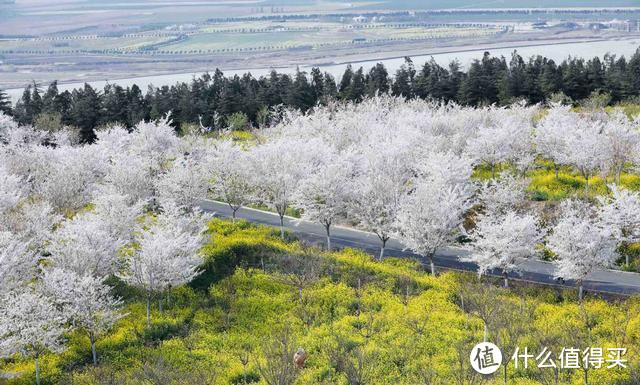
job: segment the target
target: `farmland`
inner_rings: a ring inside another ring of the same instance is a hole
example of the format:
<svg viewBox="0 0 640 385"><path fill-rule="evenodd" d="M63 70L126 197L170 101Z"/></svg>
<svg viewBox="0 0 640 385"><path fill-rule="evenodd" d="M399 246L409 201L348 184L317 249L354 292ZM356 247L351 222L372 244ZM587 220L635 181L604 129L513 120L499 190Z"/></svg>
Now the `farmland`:
<svg viewBox="0 0 640 385"><path fill-rule="evenodd" d="M117 79L162 74L212 71L216 67L229 69L309 66L317 63L374 60L447 50L463 50L468 47L528 45L540 41L555 42L605 40L635 37L639 32L633 21L639 18L640 12L625 1L609 2L606 10L560 9L548 12L505 9L506 5L528 7L531 2L431 2L423 3L373 2L191 1L141 1L130 3L109 2L103 3L77 0L63 3L30 1L0 4L0 88L20 88L31 82L44 83L56 80L66 82ZM593 2L567 1L552 5L559 7L593 6ZM549 21L544 28L532 28L532 22ZM470 6L466 9L439 10L444 6L451 8ZM492 9L478 12L479 5Z"/></svg>

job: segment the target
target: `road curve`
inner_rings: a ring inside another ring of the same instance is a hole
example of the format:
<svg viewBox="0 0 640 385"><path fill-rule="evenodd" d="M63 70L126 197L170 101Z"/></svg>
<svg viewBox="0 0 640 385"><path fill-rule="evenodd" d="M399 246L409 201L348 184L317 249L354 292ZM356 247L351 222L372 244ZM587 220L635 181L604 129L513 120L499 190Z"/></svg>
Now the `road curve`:
<svg viewBox="0 0 640 385"><path fill-rule="evenodd" d="M624 295L640 294L640 274L635 273L604 269L596 271L589 275L583 284L586 291L609 294ZM335 249L348 247L361 249L375 256L379 254L380 242L375 234L345 227L333 226L332 231L332 245ZM554 266L550 263L537 260L526 260L523 265L520 276L512 275L512 279L547 285L573 287L575 282L568 281L561 285L553 278ZM326 237L324 227L320 224L301 220L290 217L285 217L284 224L287 229L306 242L320 246L325 244ZM454 248L446 248L438 252L434 258L434 262L437 268L453 270L476 271L478 267L472 263L460 261L460 257L466 254L465 250ZM279 217L275 213L242 207L237 213L237 218L244 219L251 222L271 226L279 226ZM429 263L424 258L405 250L401 242L392 238L387 244L386 256L413 258L424 264ZM219 217L231 217L232 211L226 203L204 199L200 204L202 210ZM496 270L488 275L501 276L500 271Z"/></svg>

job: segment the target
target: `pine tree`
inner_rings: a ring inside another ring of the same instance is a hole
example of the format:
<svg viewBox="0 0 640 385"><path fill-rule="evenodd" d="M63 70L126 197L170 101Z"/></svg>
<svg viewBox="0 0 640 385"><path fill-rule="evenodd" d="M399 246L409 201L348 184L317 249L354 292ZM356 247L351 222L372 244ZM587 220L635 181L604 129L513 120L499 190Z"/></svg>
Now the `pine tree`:
<svg viewBox="0 0 640 385"><path fill-rule="evenodd" d="M366 78L366 95L370 97L374 96L378 93L379 94L384 94L388 93L390 88L389 83L390 83L387 71L385 67L382 63L378 63L373 67L371 68Z"/></svg>
<svg viewBox="0 0 640 385"><path fill-rule="evenodd" d="M100 96L96 90L92 88L89 84L85 83L84 88L73 90L72 97L71 117L74 126L79 127L81 139L84 142L92 142L95 138L94 128L95 128L100 120Z"/></svg>
<svg viewBox="0 0 640 385"><path fill-rule="evenodd" d="M126 127L132 127L144 120L148 119L148 112L146 104L140 88L134 84L131 88L127 88L126 93Z"/></svg>
<svg viewBox="0 0 640 385"><path fill-rule="evenodd" d="M352 66L349 64L345 70L341 79L338 89L338 95L340 99L345 100L350 100L350 89L353 77L353 73Z"/></svg>
<svg viewBox="0 0 640 385"><path fill-rule="evenodd" d="M102 108L100 118L101 124L105 125L109 123L117 123L126 125L127 121L127 100L125 91L121 86L112 84L105 85L102 97Z"/></svg>
<svg viewBox="0 0 640 385"><path fill-rule="evenodd" d="M4 91L0 89L0 112L5 114L6 115L12 115L13 113L12 108L12 104L10 98Z"/></svg>
<svg viewBox="0 0 640 385"><path fill-rule="evenodd" d="M356 102L360 101L365 97L366 89L365 79L363 69L361 66L357 71L353 74L352 81L348 89L348 100Z"/></svg>
<svg viewBox="0 0 640 385"><path fill-rule="evenodd" d="M315 104L314 91L313 87L309 83L305 72L302 72L298 69L296 73L292 84L288 91L287 100L288 105L301 110L305 111L312 107Z"/></svg>
<svg viewBox="0 0 640 385"><path fill-rule="evenodd" d="M45 93L42 98L42 108L43 112L50 113L60 113L60 109L58 103L59 92L57 85L57 81L52 81L54 82L50 83Z"/></svg>

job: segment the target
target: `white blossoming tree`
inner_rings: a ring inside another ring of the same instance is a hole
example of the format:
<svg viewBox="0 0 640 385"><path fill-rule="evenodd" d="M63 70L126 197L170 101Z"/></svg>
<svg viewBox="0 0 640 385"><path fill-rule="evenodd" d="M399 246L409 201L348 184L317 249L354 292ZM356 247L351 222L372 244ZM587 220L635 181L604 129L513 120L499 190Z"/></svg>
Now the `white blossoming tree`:
<svg viewBox="0 0 640 385"><path fill-rule="evenodd" d="M537 153L549 160L553 160L556 178L558 177L560 166L567 162L568 157L567 140L567 132L575 123L576 118L570 110L570 106L554 105L548 110L547 115L540 121L535 130L535 137L534 141Z"/></svg>
<svg viewBox="0 0 640 385"><path fill-rule="evenodd" d="M94 366L98 361L96 347L96 341L113 327L116 321L124 315L118 309L122 302L113 298L110 292L111 288L104 284L104 278L98 278L88 275L79 275L72 271L56 268L45 270L42 279L43 292L50 296L53 302L61 308L65 318L73 325L87 333L90 341Z"/></svg>
<svg viewBox="0 0 640 385"><path fill-rule="evenodd" d="M101 277L116 273L118 269L118 253L125 243L118 235L119 230L110 226L96 214L91 212L77 214L74 218L64 221L59 229L53 233L47 248L50 254L49 258L55 266L71 270L80 275L89 275Z"/></svg>
<svg viewBox="0 0 640 385"><path fill-rule="evenodd" d="M566 150L565 159L562 163L573 166L585 179L585 190L589 191L589 181L594 174L605 166L607 159L607 152L605 146L607 139L604 133L603 123L598 120L592 120L583 118L574 120L572 125L567 128L565 137L566 145Z"/></svg>
<svg viewBox="0 0 640 385"><path fill-rule="evenodd" d="M252 166L251 159L245 150L229 141L225 140L217 144L215 150L213 170L213 182L211 186L215 198L221 199L228 204L232 212L232 221L236 219L237 211L242 207L251 201L255 188L252 183Z"/></svg>
<svg viewBox="0 0 640 385"><path fill-rule="evenodd" d="M525 201L526 195L526 181L521 178L516 178L513 174L506 172L502 172L498 178L485 182L479 192L479 200L486 213L504 213L517 208Z"/></svg>
<svg viewBox="0 0 640 385"><path fill-rule="evenodd" d="M324 158L324 151L326 147L323 142L316 140L301 142L290 139L278 139L256 147L252 151L253 171L252 176L253 184L256 189L256 201L265 204L277 212L280 219L280 236L284 238L284 217L287 210L293 202L293 198L301 180L319 166Z"/></svg>
<svg viewBox="0 0 640 385"><path fill-rule="evenodd" d="M604 225L612 229L618 242L629 243L640 241L640 195L636 192L613 185L609 186L611 192L611 196L599 197L598 199L600 203L600 216ZM629 266L629 253L625 253L625 263Z"/></svg>
<svg viewBox="0 0 640 385"><path fill-rule="evenodd" d="M332 160L323 165L315 172L309 175L301 181L300 185L294 196L295 206L302 210L301 218L309 221L318 222L324 226L326 232L327 246L327 250L331 251L331 227L338 217L342 216L346 213L347 207L347 200L349 196L349 179L353 172L348 162L340 158L336 155Z"/></svg>
<svg viewBox="0 0 640 385"><path fill-rule="evenodd" d="M63 335L67 330L65 326L65 318L48 296L30 287L19 291L11 291L0 296L0 354L6 356L19 353L26 357L31 357L35 360L36 384L40 385L40 371L39 360L42 355L48 352L61 352L65 349Z"/></svg>
<svg viewBox="0 0 640 385"><path fill-rule="evenodd" d="M600 220L589 206L582 202L568 201L562 204L562 216L553 229L547 241L547 246L556 256L556 276L565 279L572 279L577 282L579 289L579 299L583 298L583 280L596 269L609 267L617 258L614 230Z"/></svg>
<svg viewBox="0 0 640 385"><path fill-rule="evenodd" d="M133 240L133 235L140 228L139 221L140 217L143 213L143 201L137 201L130 205L128 196L110 192L104 192L95 195L92 203L94 207L92 213L96 216L92 217L101 222L106 230L111 234L113 238L121 242L127 243Z"/></svg>
<svg viewBox="0 0 640 385"><path fill-rule="evenodd" d="M134 253L126 257L127 271L121 276L126 282L143 290L147 293L147 324L151 323L151 301L153 296L173 287L188 283L199 274L198 268L202 263L202 257L198 254L203 240L203 223L196 229L194 224L200 221L195 217L199 214L186 214L177 209L173 209L159 214L155 222L150 223L137 239L138 246Z"/></svg>
<svg viewBox="0 0 640 385"><path fill-rule="evenodd" d="M504 214L492 212L479 217L476 222L476 229L470 234L471 241L470 254L461 260L478 264L478 274L481 275L493 269L500 269L504 279L504 288L509 287L509 274L513 272L519 272L523 261L536 255L536 246L542 241L543 236L535 216L528 214L520 214L514 211L508 211Z"/></svg>
<svg viewBox="0 0 640 385"><path fill-rule="evenodd" d="M196 206L199 201L206 198L209 186L210 172L205 166L204 162L199 162L189 156L176 159L170 169L159 177L156 182L156 190L161 201L171 200L180 206L192 208Z"/></svg>
<svg viewBox="0 0 640 385"><path fill-rule="evenodd" d="M435 267L433 259L437 250L452 244L459 233L464 219L464 214L470 207L469 193L461 185L451 185L431 181L420 183L411 194L402 199L396 221L397 235L404 244L415 253L429 259L431 273L435 275Z"/></svg>
<svg viewBox="0 0 640 385"><path fill-rule="evenodd" d="M608 117L604 127L604 137L606 138L605 147L606 168L615 176L616 183L620 184L621 174L626 166L636 161L637 154L640 147L640 133L637 129L638 121L631 121L622 109L618 109Z"/></svg>
<svg viewBox="0 0 640 385"><path fill-rule="evenodd" d="M359 159L355 169L356 173L350 186L351 194L347 201L348 213L361 229L372 232L377 235L381 242L380 255L381 261L384 257L387 242L396 231L401 201L410 188L411 170L406 149L399 145L395 147L393 142L389 143L379 142L366 149Z"/></svg>
<svg viewBox="0 0 640 385"><path fill-rule="evenodd" d="M38 260L36 254L30 247L29 242L22 239L16 235L6 231L0 231L0 292L6 292L23 285L34 277Z"/></svg>
<svg viewBox="0 0 640 385"><path fill-rule="evenodd" d="M8 171L4 166L0 164L0 219L11 210L15 209L21 199L25 197L25 192L24 183L19 176L11 174Z"/></svg>

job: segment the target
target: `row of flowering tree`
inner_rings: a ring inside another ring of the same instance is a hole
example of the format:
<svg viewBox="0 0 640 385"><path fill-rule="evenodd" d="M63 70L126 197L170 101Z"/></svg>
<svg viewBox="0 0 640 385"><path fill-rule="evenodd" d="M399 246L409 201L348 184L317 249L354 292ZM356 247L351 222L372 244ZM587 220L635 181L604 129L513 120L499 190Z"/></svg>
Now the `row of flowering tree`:
<svg viewBox="0 0 640 385"><path fill-rule="evenodd" d="M204 240L205 216L198 209L199 201L209 195L227 202L234 213L247 204L267 205L279 215L284 237L284 218L290 207L299 209L303 219L320 222L326 230L327 247L331 249L331 230L337 224L355 226L380 238L380 259L384 258L387 242L393 237L427 260L434 274L436 253L464 236L471 240L464 258L477 263L480 274L498 269L506 280L546 246L556 256L557 275L580 283L595 269L613 264L619 244L638 240L640 203L637 193L615 186L597 202L569 200L562 204L555 218L542 227L540 212L527 199L525 173L533 167L536 156L551 160L559 167L572 167L588 181L596 173L613 175L619 181L621 173L637 163L639 136L635 124L620 113L575 113L560 105L543 112L537 107L484 108L476 109L383 97L371 99L357 105L329 105L304 114L287 110L269 127L257 132L255 142L243 143L193 134L178 137L167 121L140 123L132 132L117 126L97 131L94 144L79 144L72 130L45 132L17 124L0 114L0 354L21 353L35 358L39 380L38 358L45 352L64 349L64 334L73 329L83 330L90 339L94 363L98 360L95 341L122 316L120 300L113 297L105 279L115 276L147 293L147 322L151 322L151 299L196 277L203 258L197 253ZM485 184L472 177L475 169L489 169L491 177Z"/></svg>
<svg viewBox="0 0 640 385"><path fill-rule="evenodd" d="M476 263L480 274L500 271L507 287L510 274L519 272L528 259L534 258L546 249L555 257L556 276L577 281L582 298L582 282L595 269L611 266L619 257L617 251L621 244L638 241L640 198L638 193L613 184L608 186L609 194L594 201L570 199L563 202L542 225L542 209L527 199L527 172L536 166L536 158L551 160L556 167L571 168L584 178L586 190L593 175L609 176L617 184L623 171L633 172L640 159L640 134L637 123L618 110L608 114L601 111L574 112L565 106L554 106L546 110L517 104L507 108L476 109L386 98L375 98L358 105L323 107L305 115L294 112L286 113L279 122L259 133L258 143L242 150L232 144L220 149L234 159L214 182L218 197L229 202L235 212L243 203L256 202L269 206L279 214L282 224L287 209L292 206L300 210L302 218L320 223L326 228L327 246L331 248L331 227L337 223L355 226L375 234L380 240L380 258L384 257L387 241L397 237L408 249L425 258L435 273L434 257L438 250L455 244L461 236L471 240L461 258ZM471 175L481 168L489 170L489 179L483 183ZM238 180L250 181L239 187Z"/></svg>

